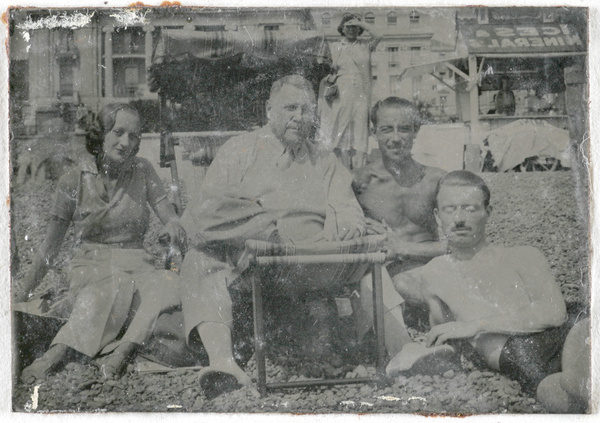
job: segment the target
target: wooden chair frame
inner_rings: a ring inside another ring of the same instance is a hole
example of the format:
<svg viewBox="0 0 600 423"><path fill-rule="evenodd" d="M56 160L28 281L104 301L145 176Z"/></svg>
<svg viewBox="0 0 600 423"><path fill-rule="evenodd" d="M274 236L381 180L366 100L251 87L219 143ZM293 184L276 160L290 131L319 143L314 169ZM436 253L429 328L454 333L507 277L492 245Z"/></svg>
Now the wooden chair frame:
<svg viewBox="0 0 600 423"><path fill-rule="evenodd" d="M348 378L338 379L326 379L273 383L268 383L266 373L265 336L263 298L263 281L258 278L252 278L252 286L255 356L257 364L258 388L260 395L265 396L268 389L275 389L305 387L325 385L334 385L377 382L379 385L385 381L385 374L386 354L383 325L382 265L385 260L385 254L381 252L374 253L340 254L276 256L252 257L252 265L259 267L270 266L276 264L286 265L303 264L336 264L369 263L372 268L374 329L376 334L377 360L376 367L377 371L375 377Z"/></svg>

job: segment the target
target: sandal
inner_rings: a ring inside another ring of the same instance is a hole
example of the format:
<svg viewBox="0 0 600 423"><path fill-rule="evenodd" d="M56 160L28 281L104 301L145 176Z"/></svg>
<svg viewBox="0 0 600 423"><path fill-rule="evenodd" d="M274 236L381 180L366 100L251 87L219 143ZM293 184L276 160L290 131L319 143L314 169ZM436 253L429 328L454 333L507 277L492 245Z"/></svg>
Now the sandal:
<svg viewBox="0 0 600 423"><path fill-rule="evenodd" d="M134 350L135 350L136 344L129 342L118 346L111 354L106 357L100 367L100 371L105 379L110 379L117 378L121 376L126 365Z"/></svg>
<svg viewBox="0 0 600 423"><path fill-rule="evenodd" d="M21 381L26 382L33 378L37 381L44 379L58 369L65 361L67 351L67 347L62 344L57 344L50 347L50 349L41 357L35 360L28 366L24 368L21 374Z"/></svg>

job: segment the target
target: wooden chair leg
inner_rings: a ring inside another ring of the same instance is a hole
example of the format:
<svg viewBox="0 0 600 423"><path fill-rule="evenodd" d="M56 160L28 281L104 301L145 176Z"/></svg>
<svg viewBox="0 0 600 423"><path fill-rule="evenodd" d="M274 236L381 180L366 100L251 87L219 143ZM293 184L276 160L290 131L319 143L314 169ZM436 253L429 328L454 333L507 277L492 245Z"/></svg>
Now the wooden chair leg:
<svg viewBox="0 0 600 423"><path fill-rule="evenodd" d="M385 369L387 354L385 345L384 324L384 320L383 316L384 312L383 305L382 270L382 263L373 263L373 276L372 280L373 286L373 297L374 329L376 334L377 344L377 376L382 382L385 378Z"/></svg>
<svg viewBox="0 0 600 423"><path fill-rule="evenodd" d="M267 391L266 372L265 342L264 329L264 313L262 291L262 287L260 278L252 278L253 306L254 328L255 357L256 361L258 381L258 389L261 396L265 396Z"/></svg>

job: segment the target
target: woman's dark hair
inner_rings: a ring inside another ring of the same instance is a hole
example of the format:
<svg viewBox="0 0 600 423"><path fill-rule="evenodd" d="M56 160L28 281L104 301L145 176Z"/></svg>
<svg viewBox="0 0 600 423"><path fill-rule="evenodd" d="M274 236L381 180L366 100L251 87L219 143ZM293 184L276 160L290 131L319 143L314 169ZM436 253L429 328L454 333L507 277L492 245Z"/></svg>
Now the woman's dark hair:
<svg viewBox="0 0 600 423"><path fill-rule="evenodd" d="M86 148L88 152L97 157L103 150L104 137L108 132L112 130L115 124L117 115L119 111L125 111L133 114L139 117L139 113L135 107L125 103L112 103L103 107L93 121L93 124L87 129L86 138ZM139 146L134 152L133 150L134 156L139 151Z"/></svg>
<svg viewBox="0 0 600 423"><path fill-rule="evenodd" d="M358 15L350 14L346 14L342 19L337 29L339 33L343 36L345 35L343 31L345 23L349 21L354 19L361 20L361 19ZM364 31L364 29L361 27L359 31L359 37Z"/></svg>

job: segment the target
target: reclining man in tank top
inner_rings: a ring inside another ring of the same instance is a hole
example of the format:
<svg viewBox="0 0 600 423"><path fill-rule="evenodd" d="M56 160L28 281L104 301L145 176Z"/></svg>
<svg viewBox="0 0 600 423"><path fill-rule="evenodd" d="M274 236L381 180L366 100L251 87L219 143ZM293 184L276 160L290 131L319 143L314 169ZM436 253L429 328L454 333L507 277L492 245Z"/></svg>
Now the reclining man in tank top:
<svg viewBox="0 0 600 423"><path fill-rule="evenodd" d="M449 254L434 258L424 266L401 274L393 280L397 291L406 299L420 302L428 307L432 327L427 336L427 345L432 346L449 345L471 353L488 366L520 382L525 391L533 393L544 378L561 370L561 354L569 326L565 322L567 317L565 304L561 291L552 274L548 262L539 250L527 246L505 247L490 245L486 239L486 225L492 211L489 189L481 177L466 171L453 171L440 180L436 194L435 218L448 241ZM397 368L401 367L412 360L401 353L397 358Z"/></svg>

